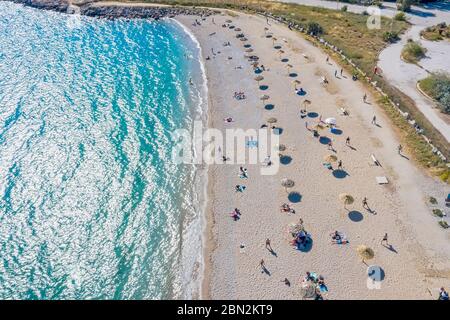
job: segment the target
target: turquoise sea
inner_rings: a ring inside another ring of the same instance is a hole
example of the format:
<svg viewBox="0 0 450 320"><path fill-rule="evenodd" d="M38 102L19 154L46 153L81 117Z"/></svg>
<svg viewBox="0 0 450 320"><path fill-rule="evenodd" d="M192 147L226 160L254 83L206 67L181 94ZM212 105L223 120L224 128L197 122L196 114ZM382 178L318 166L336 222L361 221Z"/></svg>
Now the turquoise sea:
<svg viewBox="0 0 450 320"><path fill-rule="evenodd" d="M205 88L198 44L181 26L172 21L117 20L111 21L38 10L7 2L0 2L0 299L155 299L190 298L198 292L201 273L202 195L202 171L191 165L175 165L171 160L172 131L179 128L192 129L194 119L204 118Z"/></svg>

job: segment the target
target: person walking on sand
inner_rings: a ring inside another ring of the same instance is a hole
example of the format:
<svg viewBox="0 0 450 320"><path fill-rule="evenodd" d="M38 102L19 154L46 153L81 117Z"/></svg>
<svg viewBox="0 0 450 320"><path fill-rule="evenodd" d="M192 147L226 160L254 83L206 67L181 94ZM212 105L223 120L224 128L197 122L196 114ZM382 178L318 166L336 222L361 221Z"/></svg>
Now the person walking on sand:
<svg viewBox="0 0 450 320"><path fill-rule="evenodd" d="M326 63L329 63L329 56L327 56L326 59Z"/></svg>
<svg viewBox="0 0 450 320"><path fill-rule="evenodd" d="M398 154L401 155L402 151L403 148L401 144L399 144L398 147Z"/></svg>
<svg viewBox="0 0 450 320"><path fill-rule="evenodd" d="M334 151L332 142L331 139L328 143L328 150Z"/></svg>
<svg viewBox="0 0 450 320"><path fill-rule="evenodd" d="M381 241L382 246L383 244L384 243L387 245L389 245L388 240L388 235L386 232L382 240Z"/></svg>
<svg viewBox="0 0 450 320"><path fill-rule="evenodd" d="M271 242L270 239L266 239L265 246L266 244L266 249L270 251L271 252L273 252L273 250L271 246Z"/></svg>
<svg viewBox="0 0 450 320"><path fill-rule="evenodd" d="M342 170L342 160L339 160L338 163L338 170Z"/></svg>
<svg viewBox="0 0 450 320"><path fill-rule="evenodd" d="M376 116L374 115L371 122L373 125L376 125Z"/></svg>
<svg viewBox="0 0 450 320"><path fill-rule="evenodd" d="M350 137L347 137L346 140L346 145L349 146L350 146Z"/></svg>
<svg viewBox="0 0 450 320"><path fill-rule="evenodd" d="M366 103L367 99L367 94L365 93L363 97L363 102Z"/></svg>
<svg viewBox="0 0 450 320"><path fill-rule="evenodd" d="M336 78L337 76L337 70L335 70L334 75Z"/></svg>
<svg viewBox="0 0 450 320"><path fill-rule="evenodd" d="M364 197L362 201L363 208L367 209L368 211L369 209L369 208L367 200L368 200L367 197Z"/></svg>
<svg viewBox="0 0 450 320"><path fill-rule="evenodd" d="M285 279L280 282L284 282L285 284L286 285L290 287L290 282L286 277Z"/></svg>
<svg viewBox="0 0 450 320"><path fill-rule="evenodd" d="M266 270L265 263L263 259L261 259L260 264L259 264L262 270L265 271Z"/></svg>
<svg viewBox="0 0 450 320"><path fill-rule="evenodd" d="M343 76L343 68L341 68L340 71L340 75Z"/></svg>

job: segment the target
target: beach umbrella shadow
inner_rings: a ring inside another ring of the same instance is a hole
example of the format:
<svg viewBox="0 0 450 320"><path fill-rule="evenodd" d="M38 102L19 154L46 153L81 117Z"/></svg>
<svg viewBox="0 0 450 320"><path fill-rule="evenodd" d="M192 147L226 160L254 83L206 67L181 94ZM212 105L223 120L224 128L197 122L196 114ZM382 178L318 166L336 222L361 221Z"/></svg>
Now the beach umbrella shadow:
<svg viewBox="0 0 450 320"><path fill-rule="evenodd" d="M282 46L281 45L280 45L273 46L275 47L273 48L278 50L282 48Z"/></svg>
<svg viewBox="0 0 450 320"><path fill-rule="evenodd" d="M294 78L298 76L298 74L294 72L292 73L290 73L289 76L290 77Z"/></svg>
<svg viewBox="0 0 450 320"><path fill-rule="evenodd" d="M301 244L297 244L297 250L301 251L302 252L307 252L311 251L313 246L313 242L312 238L308 238L308 240L306 244L304 245Z"/></svg>
<svg viewBox="0 0 450 320"><path fill-rule="evenodd" d="M333 128L331 131L331 133L332 133L336 135L340 135L344 132L340 129Z"/></svg>
<svg viewBox="0 0 450 320"><path fill-rule="evenodd" d="M308 117L312 118L316 118L320 115L318 113L314 112L310 112L306 115L308 115Z"/></svg>
<svg viewBox="0 0 450 320"><path fill-rule="evenodd" d="M321 136L319 139L319 142L322 144L326 145L331 141L330 138L329 138L325 136Z"/></svg>
<svg viewBox="0 0 450 320"><path fill-rule="evenodd" d="M294 192L290 192L288 196L288 200L292 203L297 203L301 202L302 198L302 195L300 193L293 191Z"/></svg>
<svg viewBox="0 0 450 320"><path fill-rule="evenodd" d="M264 106L265 110L272 110L276 107L272 104L267 104Z"/></svg>
<svg viewBox="0 0 450 320"><path fill-rule="evenodd" d="M361 212L354 210L352 212L351 210L348 214L349 219L354 222L359 222L363 220L363 216Z"/></svg>
<svg viewBox="0 0 450 320"><path fill-rule="evenodd" d="M333 175L335 178L342 179L348 176L349 175L346 171L341 169L338 169L333 171Z"/></svg>
<svg viewBox="0 0 450 320"><path fill-rule="evenodd" d="M292 159L292 157L284 155L280 157L280 163L284 165L289 165L287 164L291 163Z"/></svg>
<svg viewBox="0 0 450 320"><path fill-rule="evenodd" d="M281 135L283 133L283 129L278 127L277 127L272 130L273 134L277 135Z"/></svg>

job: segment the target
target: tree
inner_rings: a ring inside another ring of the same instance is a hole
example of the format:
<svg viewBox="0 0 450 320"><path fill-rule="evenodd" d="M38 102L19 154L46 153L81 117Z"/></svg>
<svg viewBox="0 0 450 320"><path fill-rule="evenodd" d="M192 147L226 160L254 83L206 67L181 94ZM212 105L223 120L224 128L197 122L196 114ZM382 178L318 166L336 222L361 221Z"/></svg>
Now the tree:
<svg viewBox="0 0 450 320"><path fill-rule="evenodd" d="M411 6L413 2L413 0L397 0L397 9L401 11L408 12L411 10Z"/></svg>

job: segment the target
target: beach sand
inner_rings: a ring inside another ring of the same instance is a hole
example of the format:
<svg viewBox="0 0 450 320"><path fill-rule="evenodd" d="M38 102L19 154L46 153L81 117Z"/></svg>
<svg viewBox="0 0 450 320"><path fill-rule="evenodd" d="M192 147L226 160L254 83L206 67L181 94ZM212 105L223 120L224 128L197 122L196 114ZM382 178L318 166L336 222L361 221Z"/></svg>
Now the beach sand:
<svg viewBox="0 0 450 320"><path fill-rule="evenodd" d="M364 85L358 81L353 81L348 73L340 77L340 67L331 59L326 63L326 54L296 32L290 30L285 26L271 21L269 26L264 18L242 14L228 13L201 21L201 25L193 25L194 17L181 16L176 19L191 30L201 44L204 58L211 57L205 62L209 92L209 126L223 131L227 128L258 129L270 116L278 119L277 126L284 128L279 141L288 148L282 153L292 158L288 164L281 164L277 175L260 175L260 165L247 165L249 180L238 178L240 164L218 164L209 166L208 202L205 250L205 276L202 297L215 299L300 299L300 281L308 270L324 276L329 292L324 295L324 299L435 299L439 286L450 287L450 259L449 232L440 229L426 204L426 196L433 194L444 195L448 187L424 174L409 160L397 154L398 139L396 131ZM379 289L369 289L367 285L367 267L356 254L356 246L364 244L374 249L375 257L366 264L381 266L384 274ZM289 223L296 222L303 218L305 228L312 236L312 246L306 250L296 250L289 244L286 229ZM332 116L337 119L339 134L330 133L329 129L320 130L321 135L330 139L336 152L328 150L327 138L317 139L306 129L305 120L312 128L318 121L320 115L325 119ZM265 91L259 90L252 67L244 55L243 43L250 43L266 69L260 84L269 86ZM296 185L289 190L301 193L301 202L290 204L297 212L290 215L280 212L280 204L289 203L287 191L280 185L282 178L291 178ZM322 165L324 156L334 153L342 161L346 177L336 176ZM330 233L336 230L344 232L351 243L345 245L331 244ZM243 42L236 38L237 31L221 27L228 19L245 34L249 42ZM350 193L356 201L345 209L339 198L340 193ZM300 104L305 98L313 102L308 107L309 117L300 119ZM292 82L297 78L307 93L303 98L296 94ZM284 54L273 48L273 40L265 37L265 26L277 39L274 45L281 45ZM267 102L274 105L273 110L265 110L260 97L264 93L271 97ZM228 214L238 207L242 213L240 221L234 221ZM375 176L387 176L389 185L377 185ZM244 91L247 99L239 101L233 98L233 92ZM248 188L242 193L236 193L233 187L242 183ZM264 247L267 237L277 255L273 255ZM374 213L364 209L361 202L365 196ZM391 249L379 243L387 232ZM349 116L341 116L337 110L342 106L349 110ZM382 166L374 166L370 154L375 154ZM262 258L270 274L262 272L259 263ZM330 83L326 87L320 83L320 76L326 76ZM287 63L292 65L290 72L299 74L296 78L288 76ZM351 138L352 149L345 145L347 135ZM227 124L222 120L231 116L235 121ZM362 97L367 92L369 103L364 103ZM376 114L378 126L370 124ZM290 288L282 281L286 278L291 282ZM280 58L288 58L289 62L282 62ZM245 244L245 250L240 250L240 244ZM230 46L222 45L229 40ZM333 76L336 69L339 77Z"/></svg>

